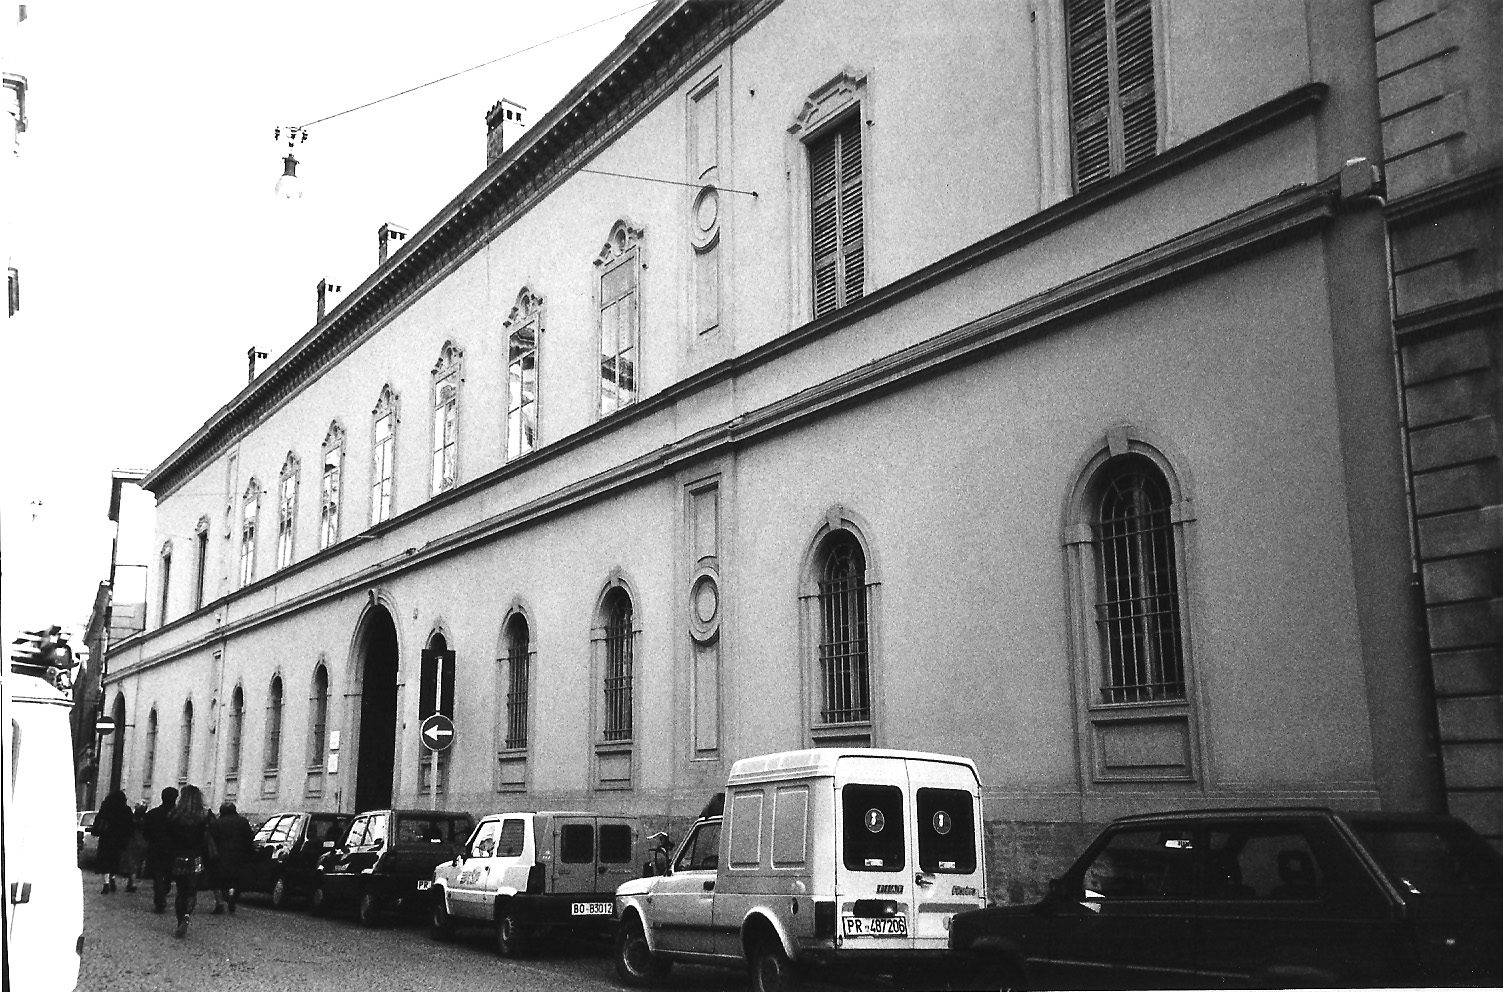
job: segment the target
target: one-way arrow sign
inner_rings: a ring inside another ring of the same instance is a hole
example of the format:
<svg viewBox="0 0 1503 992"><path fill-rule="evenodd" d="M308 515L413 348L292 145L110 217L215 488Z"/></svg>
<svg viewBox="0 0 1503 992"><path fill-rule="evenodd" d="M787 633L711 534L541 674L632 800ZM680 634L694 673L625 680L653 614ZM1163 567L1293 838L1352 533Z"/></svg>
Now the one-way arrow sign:
<svg viewBox="0 0 1503 992"><path fill-rule="evenodd" d="M447 750L453 744L454 728L452 720L443 714L439 713L428 716L423 722L420 731L420 738L424 747L431 751L440 752Z"/></svg>

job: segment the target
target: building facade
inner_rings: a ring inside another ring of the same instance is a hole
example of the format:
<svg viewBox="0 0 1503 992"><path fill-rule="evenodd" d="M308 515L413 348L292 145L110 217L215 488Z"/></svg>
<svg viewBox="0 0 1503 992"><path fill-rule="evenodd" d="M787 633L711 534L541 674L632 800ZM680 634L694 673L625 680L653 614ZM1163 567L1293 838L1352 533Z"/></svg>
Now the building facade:
<svg viewBox="0 0 1503 992"><path fill-rule="evenodd" d="M146 631L112 649L106 699L119 724L120 780L134 798L189 780L252 811L426 803L476 811L582 805L682 823L744 755L839 742L964 753L982 769L996 894L1015 900L1035 893L1095 823L1144 808L1280 802L1414 809L1441 803L1391 346L1372 8L1366 1L1217 6L1149 0L1053 0L968 7L791 0L708 5L670 0L655 7L606 60L278 360L151 472L160 543ZM452 714L455 744L435 764L417 738L423 717Z"/></svg>

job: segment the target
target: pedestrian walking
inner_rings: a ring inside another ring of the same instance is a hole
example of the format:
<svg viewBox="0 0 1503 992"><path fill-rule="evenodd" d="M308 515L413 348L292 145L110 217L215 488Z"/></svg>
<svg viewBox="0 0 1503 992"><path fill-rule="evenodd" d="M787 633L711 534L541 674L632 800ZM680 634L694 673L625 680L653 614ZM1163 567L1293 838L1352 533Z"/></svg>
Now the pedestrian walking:
<svg viewBox="0 0 1503 992"><path fill-rule="evenodd" d="M90 828L90 832L99 838L96 859L96 870L105 877L100 894L110 894L116 891L115 875L121 872L121 858L134 830L134 818L124 791L117 789L110 792L103 801Z"/></svg>
<svg viewBox="0 0 1503 992"><path fill-rule="evenodd" d="M238 813L235 803L226 800L220 805L218 817L208 826L214 849L214 857L211 870L216 886L216 906L211 912L218 915L226 905L230 914L235 914L241 875L252 854L254 845L254 832L248 820Z"/></svg>
<svg viewBox="0 0 1503 992"><path fill-rule="evenodd" d="M125 875L127 882L126 893L134 893L137 888L136 882L139 877L146 877L145 864L147 846L143 829L143 820L148 806L143 802L137 804L133 811L132 818L133 827L131 837L121 855L119 870L118 874Z"/></svg>
<svg viewBox="0 0 1503 992"><path fill-rule="evenodd" d="M173 936L180 938L186 937L196 901L200 879L213 852L213 845L208 830L212 817L204 805L202 794L196 786L186 785L167 818L167 837L172 879L177 888L175 907L177 923Z"/></svg>
<svg viewBox="0 0 1503 992"><path fill-rule="evenodd" d="M153 913L165 913L167 895L172 885L171 864L168 853L168 819L178 799L178 790L172 787L166 787L161 792L162 803L143 815L143 832L147 845L145 866L147 876L151 878L153 887Z"/></svg>

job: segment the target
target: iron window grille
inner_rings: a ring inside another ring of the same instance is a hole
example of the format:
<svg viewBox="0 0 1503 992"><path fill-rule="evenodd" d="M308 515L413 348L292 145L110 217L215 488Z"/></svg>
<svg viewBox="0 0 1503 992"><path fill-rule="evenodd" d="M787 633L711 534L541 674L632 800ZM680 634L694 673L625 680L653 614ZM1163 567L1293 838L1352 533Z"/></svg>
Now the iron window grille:
<svg viewBox="0 0 1503 992"><path fill-rule="evenodd" d="M605 660L604 692L605 712L604 740L609 741L625 741L632 739L633 727L632 686L633 676L632 637L632 612L630 600L624 592L618 591L612 595L608 604L604 638Z"/></svg>
<svg viewBox="0 0 1503 992"><path fill-rule="evenodd" d="M507 721L505 744L506 749L522 749L527 747L528 739L529 671L529 633L526 621L517 616L510 624L508 632L508 689L506 705Z"/></svg>
<svg viewBox="0 0 1503 992"><path fill-rule="evenodd" d="M871 719L868 617L869 606L864 557L858 542L847 536L834 541L827 551L819 593L821 630L818 650L822 685L821 722L825 724L863 723Z"/></svg>
<svg viewBox="0 0 1503 992"><path fill-rule="evenodd" d="M188 783L191 772L191 760L193 725L193 707L191 701L186 702L183 711L180 749L177 774L177 784L180 789Z"/></svg>
<svg viewBox="0 0 1503 992"><path fill-rule="evenodd" d="M1139 459L1125 459L1103 486L1098 520L1093 523L1098 579L1096 617L1104 665L1102 693L1105 703L1124 703L1184 699L1185 685L1170 493L1163 477L1149 464Z"/></svg>
<svg viewBox="0 0 1503 992"><path fill-rule="evenodd" d="M321 665L315 670L310 707L312 716L309 749L309 771L321 771L324 766L324 757L327 737L326 730L329 695L329 682L327 670Z"/></svg>
<svg viewBox="0 0 1503 992"><path fill-rule="evenodd" d="M244 720L244 692L238 685L233 692L229 717L229 732L226 750L226 777L237 777L240 771Z"/></svg>
<svg viewBox="0 0 1503 992"><path fill-rule="evenodd" d="M272 794L276 792L278 771L280 764L283 709L283 685L280 677L274 677L271 684L269 702L267 712L267 725L263 766L263 794Z"/></svg>
<svg viewBox="0 0 1503 992"><path fill-rule="evenodd" d="M151 794L154 776L158 726L157 712L154 707L149 713L145 743L145 754L143 766L143 779L142 786L147 795Z"/></svg>

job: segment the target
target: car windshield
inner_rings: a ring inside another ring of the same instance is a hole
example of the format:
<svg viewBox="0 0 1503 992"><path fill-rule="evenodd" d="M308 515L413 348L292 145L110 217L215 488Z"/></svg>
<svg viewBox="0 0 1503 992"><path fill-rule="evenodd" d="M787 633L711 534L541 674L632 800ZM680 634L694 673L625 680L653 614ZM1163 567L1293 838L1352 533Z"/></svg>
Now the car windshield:
<svg viewBox="0 0 1503 992"><path fill-rule="evenodd" d="M1426 897L1496 895L1503 891L1503 858L1472 831L1458 824L1425 824L1358 820L1353 826L1392 883L1408 895Z"/></svg>

